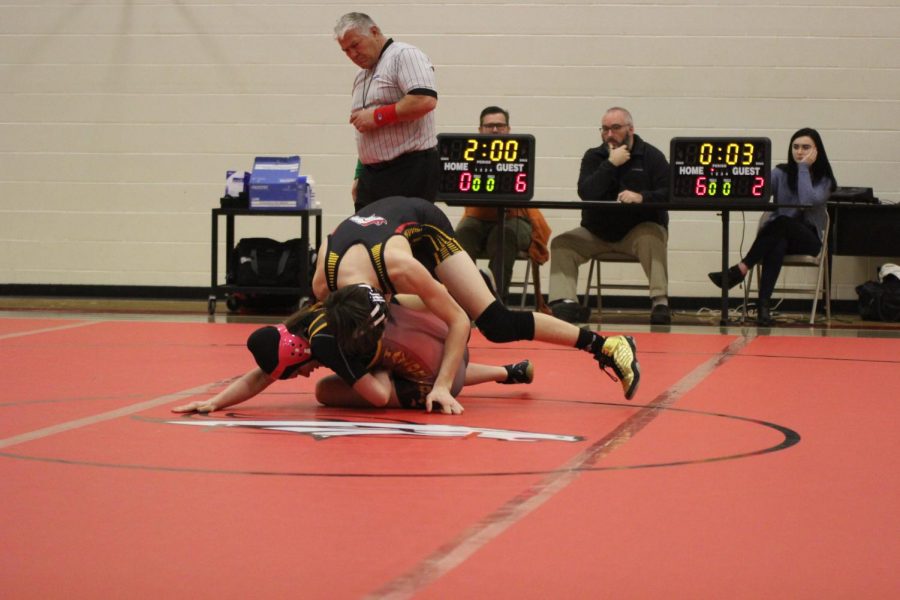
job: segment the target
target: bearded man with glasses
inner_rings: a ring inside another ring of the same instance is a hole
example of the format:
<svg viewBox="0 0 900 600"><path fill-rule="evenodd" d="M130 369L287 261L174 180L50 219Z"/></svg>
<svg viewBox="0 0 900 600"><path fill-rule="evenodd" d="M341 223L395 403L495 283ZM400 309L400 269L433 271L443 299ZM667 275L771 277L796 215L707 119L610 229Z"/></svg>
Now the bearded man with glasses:
<svg viewBox="0 0 900 600"><path fill-rule="evenodd" d="M624 108L612 107L604 114L600 130L602 145L587 150L582 159L578 182L578 195L583 200L603 201L642 205L631 210L608 210L593 207L582 209L581 225L554 238L551 243L550 307L555 317L571 322L586 322L590 316L589 307L578 304L576 286L579 267L601 253L618 252L637 257L648 279L651 302L650 324L671 324L671 314L668 306L667 249L668 210L653 208L653 204L668 201L669 166L662 152L635 134L632 115Z"/></svg>

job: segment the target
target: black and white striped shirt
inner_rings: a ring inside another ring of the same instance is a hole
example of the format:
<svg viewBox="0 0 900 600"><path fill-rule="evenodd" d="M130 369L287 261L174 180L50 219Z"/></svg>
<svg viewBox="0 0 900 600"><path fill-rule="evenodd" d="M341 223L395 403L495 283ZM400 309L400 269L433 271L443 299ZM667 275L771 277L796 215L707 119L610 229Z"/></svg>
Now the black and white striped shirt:
<svg viewBox="0 0 900 600"><path fill-rule="evenodd" d="M419 49L409 44L388 40L376 65L371 69L363 69L357 73L353 86L352 111L383 106L396 103L411 91L421 92L437 97L437 92L433 66L429 58ZM433 148L436 144L435 112L431 111L422 118L411 121L398 122L364 133L356 132L358 155L363 164L372 164L391 160L403 154Z"/></svg>

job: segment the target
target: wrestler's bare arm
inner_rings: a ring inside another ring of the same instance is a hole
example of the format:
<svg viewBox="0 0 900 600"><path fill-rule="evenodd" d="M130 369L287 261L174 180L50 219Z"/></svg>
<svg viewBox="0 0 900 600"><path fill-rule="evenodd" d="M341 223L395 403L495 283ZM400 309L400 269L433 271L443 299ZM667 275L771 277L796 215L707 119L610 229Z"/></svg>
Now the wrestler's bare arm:
<svg viewBox="0 0 900 600"><path fill-rule="evenodd" d="M275 381L260 369L256 367L231 383L228 387L206 401L196 401L170 409L178 413L194 412L207 413L223 409L245 401L255 396L264 390Z"/></svg>
<svg viewBox="0 0 900 600"><path fill-rule="evenodd" d="M394 286L398 293L417 294L428 309L436 316L447 324L448 330L444 353L439 371L431 392L425 401L428 408L434 400L440 402L443 410L455 414L462 412L462 407L450 394L453 378L462 360L470 331L470 319L441 283L434 279L427 269L406 249L397 246L385 250L385 262Z"/></svg>

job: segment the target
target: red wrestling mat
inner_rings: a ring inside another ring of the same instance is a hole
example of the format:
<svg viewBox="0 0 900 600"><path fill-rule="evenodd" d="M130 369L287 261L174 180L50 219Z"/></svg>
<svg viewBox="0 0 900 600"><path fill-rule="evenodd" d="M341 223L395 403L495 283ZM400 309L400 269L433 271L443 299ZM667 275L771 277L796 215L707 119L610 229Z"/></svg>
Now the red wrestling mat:
<svg viewBox="0 0 900 600"><path fill-rule="evenodd" d="M495 346L473 335L473 361L502 364L530 357L536 364L536 382L528 387L486 384L463 391L464 415L455 417L407 411L354 410L317 407L309 380L282 381L246 404L208 416L178 416L168 409L196 397L206 397L252 366L243 342L255 325L150 322L0 321L4 390L0 406L0 531L7 546L0 563L0 593L5 598L132 598L363 597L894 598L900 589L893 567L898 555L898 405L900 340L636 334L643 375L640 391L631 404L583 353L535 343Z"/></svg>

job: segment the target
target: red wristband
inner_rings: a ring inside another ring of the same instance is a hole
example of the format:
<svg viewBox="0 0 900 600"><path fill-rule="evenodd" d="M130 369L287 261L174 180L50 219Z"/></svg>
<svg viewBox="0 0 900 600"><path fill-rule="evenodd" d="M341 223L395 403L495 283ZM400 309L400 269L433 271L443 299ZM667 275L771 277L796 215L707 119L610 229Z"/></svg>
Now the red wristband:
<svg viewBox="0 0 900 600"><path fill-rule="evenodd" d="M394 123L398 121L396 110L396 104L392 104L374 109L374 119L377 127L382 127Z"/></svg>

